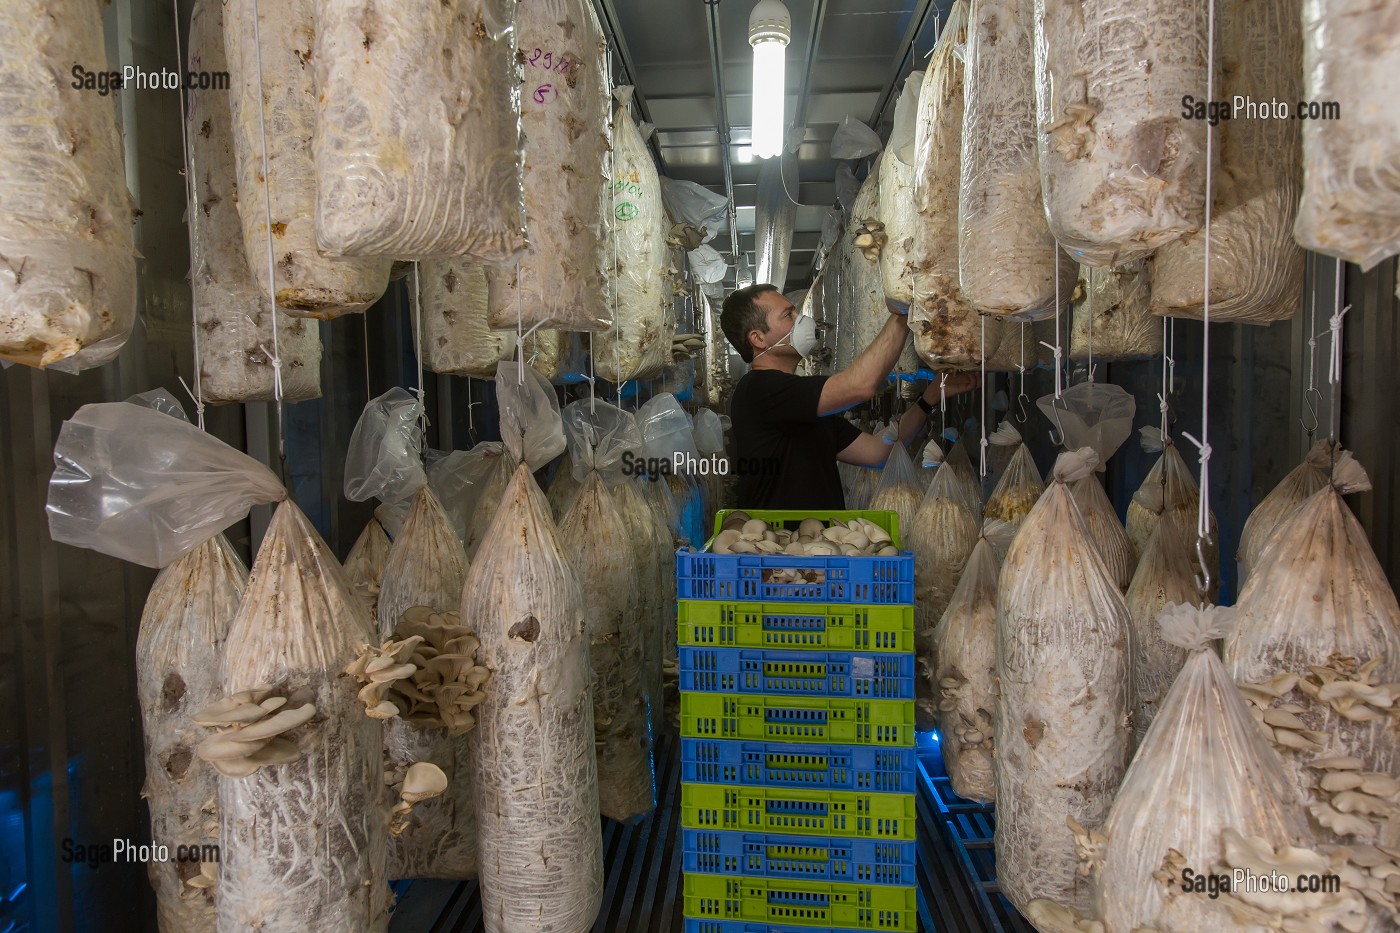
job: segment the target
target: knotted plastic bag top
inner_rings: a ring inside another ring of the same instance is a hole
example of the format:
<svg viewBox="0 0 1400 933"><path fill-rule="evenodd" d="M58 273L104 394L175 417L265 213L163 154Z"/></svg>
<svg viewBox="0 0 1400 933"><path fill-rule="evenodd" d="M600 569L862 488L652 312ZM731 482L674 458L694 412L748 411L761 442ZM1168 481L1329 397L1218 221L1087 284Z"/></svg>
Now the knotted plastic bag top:
<svg viewBox="0 0 1400 933"><path fill-rule="evenodd" d="M50 483L47 507L51 539L151 567L162 568L245 517L254 505L286 499L286 491L278 477L263 464L188 423L163 412L125 402L83 405L61 428L54 453L55 467Z"/></svg>
<svg viewBox="0 0 1400 933"><path fill-rule="evenodd" d="M693 436L697 450L703 454L720 454L724 452L725 447L723 418L710 409L702 409L696 413L693 423Z"/></svg>
<svg viewBox="0 0 1400 933"><path fill-rule="evenodd" d="M1062 392L1062 400L1058 406L1052 393L1037 400L1038 407L1057 429L1064 431L1060 444L1070 450L1088 446L1099 454L1098 470L1103 471L1107 461L1130 435L1135 411L1135 401L1127 391L1115 384L1085 382L1070 387Z"/></svg>
<svg viewBox="0 0 1400 933"><path fill-rule="evenodd" d="M530 366L511 361L498 363L495 381L500 418L500 428L503 441L517 463L526 463L531 471L540 469L565 451L567 445L557 396L553 387L544 377Z"/></svg>
<svg viewBox="0 0 1400 933"><path fill-rule="evenodd" d="M589 473L596 470L612 485L623 480L622 470L624 453L629 452L635 455L642 446L642 439L635 415L609 403L584 398L563 408L564 429L574 478L581 483L585 481Z"/></svg>
<svg viewBox="0 0 1400 933"><path fill-rule="evenodd" d="M677 454L694 458L700 457L696 446L689 417L674 396L669 393L661 393L650 399L638 409L637 418L646 457L670 460Z"/></svg>

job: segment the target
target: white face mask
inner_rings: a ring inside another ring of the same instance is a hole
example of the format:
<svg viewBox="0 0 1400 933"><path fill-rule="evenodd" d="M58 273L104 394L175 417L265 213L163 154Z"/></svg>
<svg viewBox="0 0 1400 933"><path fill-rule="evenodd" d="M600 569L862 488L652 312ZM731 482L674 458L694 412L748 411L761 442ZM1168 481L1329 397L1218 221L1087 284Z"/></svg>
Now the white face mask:
<svg viewBox="0 0 1400 933"><path fill-rule="evenodd" d="M816 350L819 344L814 317L803 315L798 315L790 332L772 345L754 356L755 360L770 350L782 345L786 341L794 348L803 359L809 359Z"/></svg>

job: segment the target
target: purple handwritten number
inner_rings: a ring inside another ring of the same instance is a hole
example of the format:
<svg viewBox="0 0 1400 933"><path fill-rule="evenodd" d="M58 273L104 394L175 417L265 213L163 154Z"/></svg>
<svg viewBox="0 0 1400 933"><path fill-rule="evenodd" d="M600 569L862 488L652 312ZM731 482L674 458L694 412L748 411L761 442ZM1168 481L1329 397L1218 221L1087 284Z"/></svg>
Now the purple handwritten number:
<svg viewBox="0 0 1400 933"><path fill-rule="evenodd" d="M549 70L552 68L553 60L552 52L545 52L542 66L545 70Z"/></svg>
<svg viewBox="0 0 1400 933"><path fill-rule="evenodd" d="M542 49L538 48L534 48L534 55L530 59L530 64L533 66L538 66L536 65L542 54Z"/></svg>
<svg viewBox="0 0 1400 933"><path fill-rule="evenodd" d="M547 98L551 95L556 95L551 83L545 83L536 89L533 96L536 102L542 104L546 102Z"/></svg>

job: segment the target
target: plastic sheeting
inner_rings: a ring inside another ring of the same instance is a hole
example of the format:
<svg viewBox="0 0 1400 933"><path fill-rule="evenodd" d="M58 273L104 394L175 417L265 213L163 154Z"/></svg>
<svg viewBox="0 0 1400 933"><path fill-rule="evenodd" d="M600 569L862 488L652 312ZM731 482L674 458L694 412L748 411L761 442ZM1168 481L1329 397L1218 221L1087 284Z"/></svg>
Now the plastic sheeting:
<svg viewBox="0 0 1400 933"><path fill-rule="evenodd" d="M1290 318L1303 307L1304 254L1293 238L1301 175L1300 129L1307 121L1272 118L1244 111L1225 120L1214 130L1221 163L1212 180L1210 311L1212 321L1240 321L1260 324ZM1222 61L1221 101L1298 101L1302 95L1300 3L1294 0L1220 4L1216 53ZM1150 266L1153 314L1197 318L1203 314L1205 234L1203 229L1159 248Z"/></svg>
<svg viewBox="0 0 1400 933"><path fill-rule="evenodd" d="M1304 178L1294 235L1302 246L1370 268L1384 258L1400 251L1400 120L1396 116L1396 103L1400 98L1400 13L1393 4L1364 0L1305 0L1303 7L1303 99L1319 105L1340 101L1340 120L1302 120Z"/></svg>
<svg viewBox="0 0 1400 933"><path fill-rule="evenodd" d="M284 401L293 402L320 397L320 331L316 323L274 311L250 270L238 213L232 119L226 91L187 91L186 127L194 185L194 205L187 211L191 242L191 288L201 370L198 388L205 403L267 401L276 397L272 352L274 319ZM221 2L201 0L192 13L189 37L189 68L214 72L226 71Z"/></svg>
<svg viewBox="0 0 1400 933"><path fill-rule="evenodd" d="M568 448L568 460L573 478L581 485L591 472L599 472L611 484L621 482L625 477L622 471L624 454L630 452L635 456L642 446L642 435L635 415L607 402L582 399L563 407L562 415Z"/></svg>
<svg viewBox="0 0 1400 933"><path fill-rule="evenodd" d="M1182 94L1205 95L1207 88L1207 7L1197 0L1041 0L1037 4L1034 60L1040 159L1045 207L1054 238L1081 263L1097 266L1117 265L1147 256L1151 251L1203 225L1207 120L1182 117Z"/></svg>
<svg viewBox="0 0 1400 933"><path fill-rule="evenodd" d="M833 135L830 146L830 157L834 160L851 160L863 158L880 151L882 145L879 135L862 121L848 112L842 120Z"/></svg>
<svg viewBox="0 0 1400 933"><path fill-rule="evenodd" d="M972 0L968 17L958 219L959 284L966 299L980 312L1034 320L1054 314L1056 264L1063 282L1073 279L1074 263L1057 245L1049 229L1042 199L1032 70L1035 0Z"/></svg>
<svg viewBox="0 0 1400 933"><path fill-rule="evenodd" d="M393 504L405 499L427 483L422 458L422 442L419 421L422 411L419 399L404 389L396 387L368 403L356 425L347 448L344 476L344 493L352 501L365 501L374 497Z"/></svg>
<svg viewBox="0 0 1400 933"><path fill-rule="evenodd" d="M90 549L149 567L163 567L246 516L253 505L279 501L287 497L281 482L266 466L188 423L155 410L123 402L84 405L62 425L54 452L55 468L50 481L47 509L50 535L57 542Z"/></svg>
<svg viewBox="0 0 1400 933"><path fill-rule="evenodd" d="M469 258L488 263L511 263L526 247L522 178L519 67L516 62L515 3L510 0L397 0L387 12L373 0L316 0L315 67L318 112L313 146L316 172L316 232L319 245L331 255L392 256L398 258ZM549 73L557 73L552 60L534 63Z"/></svg>
<svg viewBox="0 0 1400 933"><path fill-rule="evenodd" d="M592 357L595 376L614 382L655 378L671 361L671 342L675 327L672 312L672 295L666 276L669 224L663 207L655 163L626 107L631 89L620 89L620 103L614 115L611 200L612 232L606 271L611 287L614 316L612 327L593 336Z"/></svg>
<svg viewBox="0 0 1400 933"><path fill-rule="evenodd" d="M901 93L896 103L894 122L890 139L886 148L894 153L895 157L906 166L913 167L916 160L915 138L918 103L924 77L924 70L914 70L906 77Z"/></svg>
<svg viewBox="0 0 1400 933"><path fill-rule="evenodd" d="M967 9L963 0L958 0L953 6L931 57L920 96L917 121L915 174L917 217L913 250L913 281L914 301L909 310L909 324L919 356L934 369L972 369L995 352L1003 336L1003 323L988 320L984 338L979 316L961 290L958 263L958 212L963 114L963 64L957 52L965 38Z"/></svg>
<svg viewBox="0 0 1400 933"><path fill-rule="evenodd" d="M291 315L329 319L348 313L363 311L380 298L387 285L393 258L334 259L319 252L315 233L316 191L313 139L317 121L317 91L312 67L316 0L288 0L277 4L249 0L225 0L224 35L231 81L230 97L237 168L238 207L249 265L264 295L274 298L277 306ZM261 43L260 59L254 32L255 6ZM264 138L267 157L266 173L263 165Z"/></svg>
<svg viewBox="0 0 1400 933"><path fill-rule="evenodd" d="M1065 389L1058 405L1053 394L1037 399L1037 406L1054 427L1063 432L1062 444L1068 448L1090 447L1098 454L1097 468L1101 473L1107 460L1113 455L1132 432L1132 422L1135 412L1135 400L1124 389L1113 384L1084 382Z"/></svg>
<svg viewBox="0 0 1400 933"><path fill-rule="evenodd" d="M0 279L0 360L76 373L113 360L129 336L136 316L136 270L130 198L125 185L122 141L117 129L112 99L96 90L73 90L68 76L77 63L106 79L107 68L101 8L87 0L19 0L0 7L0 154L6 169L0 177L0 251L6 267Z"/></svg>
<svg viewBox="0 0 1400 933"><path fill-rule="evenodd" d="M522 102L525 206L530 245L513 266L493 268L490 278L490 324L495 327L540 325L574 331L604 330L613 322L605 287L605 215L611 208L605 164L608 147L607 47L592 4L581 0L525 0L516 7L516 39L523 73Z"/></svg>

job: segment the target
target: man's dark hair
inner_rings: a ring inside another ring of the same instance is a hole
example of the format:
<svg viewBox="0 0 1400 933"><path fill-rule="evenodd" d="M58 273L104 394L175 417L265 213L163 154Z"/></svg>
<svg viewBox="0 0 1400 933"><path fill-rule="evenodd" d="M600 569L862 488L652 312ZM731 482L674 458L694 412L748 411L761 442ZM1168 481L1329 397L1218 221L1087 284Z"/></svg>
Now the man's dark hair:
<svg viewBox="0 0 1400 933"><path fill-rule="evenodd" d="M751 363L755 353L749 342L748 333L755 329L766 334L768 330L766 311L757 305L753 299L767 291L780 291L774 284L761 283L748 286L734 291L724 300L720 317L721 327L728 340L746 363Z"/></svg>

